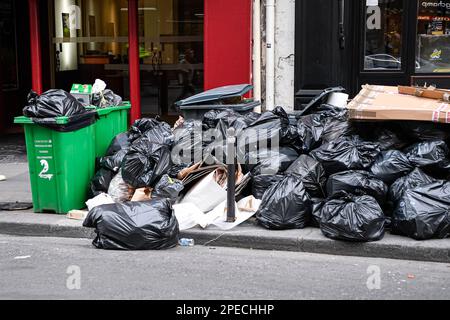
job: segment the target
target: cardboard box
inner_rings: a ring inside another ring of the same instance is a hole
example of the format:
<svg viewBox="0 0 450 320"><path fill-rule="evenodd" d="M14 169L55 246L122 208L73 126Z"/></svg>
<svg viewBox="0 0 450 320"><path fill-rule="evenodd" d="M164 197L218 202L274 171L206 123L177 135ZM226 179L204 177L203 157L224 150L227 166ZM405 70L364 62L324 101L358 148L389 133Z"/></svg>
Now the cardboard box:
<svg viewBox="0 0 450 320"><path fill-rule="evenodd" d="M436 100L407 95L399 94L398 87L382 86L365 85L361 91L348 105L349 117L352 120L366 120L375 121L382 120L401 120L424 121L429 121L439 123L450 123L450 104L443 101Z"/></svg>
<svg viewBox="0 0 450 320"><path fill-rule="evenodd" d="M91 85L73 84L70 92L77 100L81 102L85 105L90 105L92 100L92 90L93 86Z"/></svg>

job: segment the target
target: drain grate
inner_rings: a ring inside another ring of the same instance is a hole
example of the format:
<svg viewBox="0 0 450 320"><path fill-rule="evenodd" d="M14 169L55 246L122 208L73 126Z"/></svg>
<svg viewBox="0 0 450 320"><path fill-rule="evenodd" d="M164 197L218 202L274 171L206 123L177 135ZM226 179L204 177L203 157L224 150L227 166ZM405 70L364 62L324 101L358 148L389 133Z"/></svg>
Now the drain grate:
<svg viewBox="0 0 450 320"><path fill-rule="evenodd" d="M33 204L32 203L14 202L7 202L9 203L0 202L0 211L17 211L28 210L33 208Z"/></svg>

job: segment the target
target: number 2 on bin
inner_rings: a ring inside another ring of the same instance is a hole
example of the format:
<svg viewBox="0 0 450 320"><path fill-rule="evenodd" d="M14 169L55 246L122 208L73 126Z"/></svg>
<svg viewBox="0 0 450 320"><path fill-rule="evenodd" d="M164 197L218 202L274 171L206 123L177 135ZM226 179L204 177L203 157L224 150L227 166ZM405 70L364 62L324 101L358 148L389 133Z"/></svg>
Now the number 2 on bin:
<svg viewBox="0 0 450 320"><path fill-rule="evenodd" d="M41 160L40 163L41 166L43 167L41 172L39 173L39 177L42 179L48 179L50 182L53 177L53 174L47 174L47 173L49 170L49 166L48 161L44 160Z"/></svg>

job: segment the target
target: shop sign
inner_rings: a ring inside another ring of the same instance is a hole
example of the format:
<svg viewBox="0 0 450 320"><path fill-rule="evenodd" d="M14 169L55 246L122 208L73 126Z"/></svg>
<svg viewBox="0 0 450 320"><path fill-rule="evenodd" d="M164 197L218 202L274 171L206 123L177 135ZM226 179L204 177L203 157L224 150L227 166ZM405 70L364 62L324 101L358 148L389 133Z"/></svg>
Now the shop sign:
<svg viewBox="0 0 450 320"><path fill-rule="evenodd" d="M427 1L423 1L421 4L422 7L425 8L442 8L449 9L450 11L450 2L443 1L435 2Z"/></svg>

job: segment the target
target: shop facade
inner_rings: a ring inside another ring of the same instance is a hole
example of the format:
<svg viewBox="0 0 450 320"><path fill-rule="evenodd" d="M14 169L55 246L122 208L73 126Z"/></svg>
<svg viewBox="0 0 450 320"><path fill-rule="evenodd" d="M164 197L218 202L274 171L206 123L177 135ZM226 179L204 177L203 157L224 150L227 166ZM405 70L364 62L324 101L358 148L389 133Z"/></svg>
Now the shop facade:
<svg viewBox="0 0 450 320"><path fill-rule="evenodd" d="M246 0L17 0L0 0L0 17L2 25L8 26L8 34L2 34L2 74L7 74L8 78L3 77L0 101L1 130L7 128L12 121L13 116L20 114L26 100L26 95L31 87L39 92L52 88L70 89L73 83L91 84L98 78L104 80L110 89L132 103L132 119L147 116L159 115L171 122L178 114L174 107L174 102L213 87L239 83L251 83L251 49L252 29L251 20L252 0Z"/></svg>
<svg viewBox="0 0 450 320"><path fill-rule="evenodd" d="M333 1L325 0L305 0L296 2L296 91L307 89L318 89L340 85L345 87L351 95L356 94L361 86L367 83L385 85L430 85L435 84L441 87L450 87L450 1L446 0L423 1L419 0L360 0L356 1L340 0Z"/></svg>

